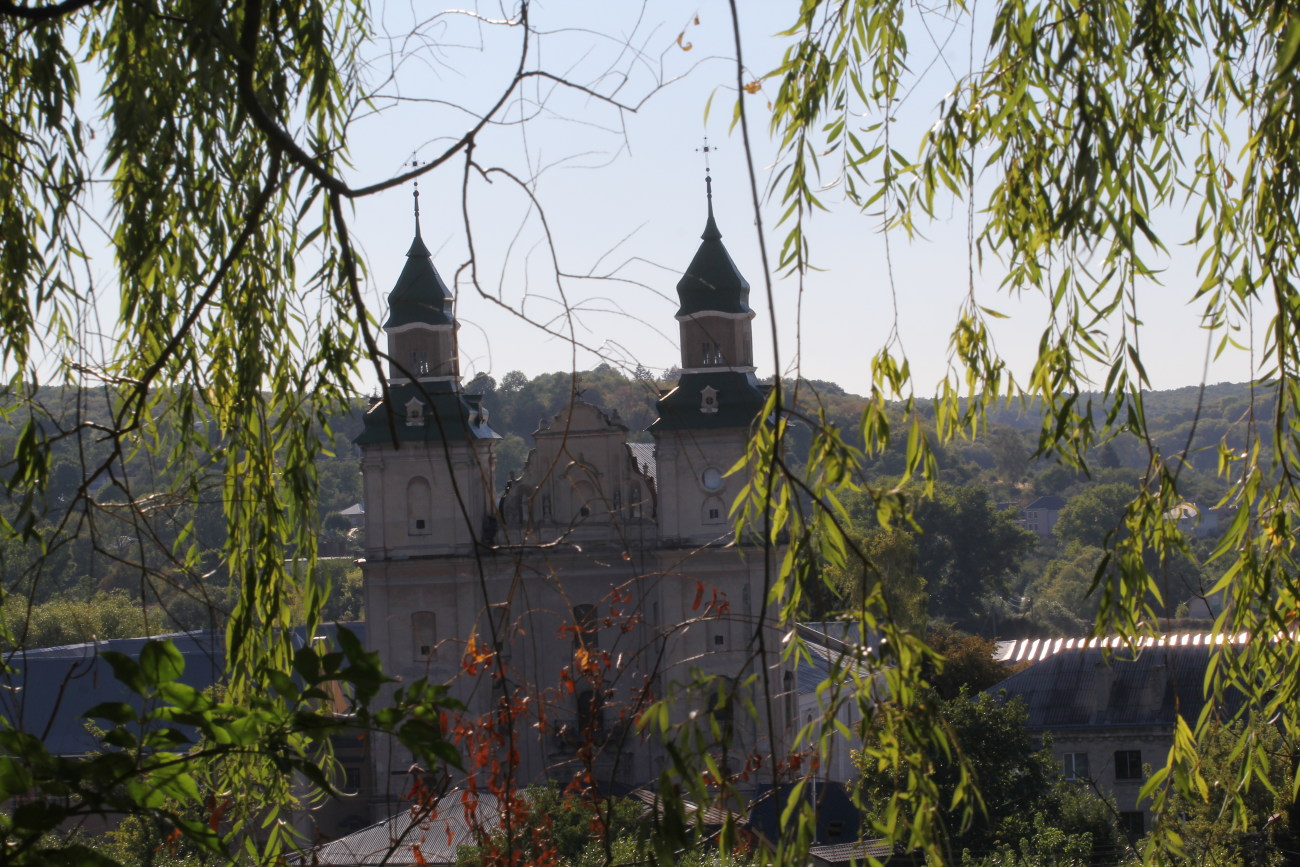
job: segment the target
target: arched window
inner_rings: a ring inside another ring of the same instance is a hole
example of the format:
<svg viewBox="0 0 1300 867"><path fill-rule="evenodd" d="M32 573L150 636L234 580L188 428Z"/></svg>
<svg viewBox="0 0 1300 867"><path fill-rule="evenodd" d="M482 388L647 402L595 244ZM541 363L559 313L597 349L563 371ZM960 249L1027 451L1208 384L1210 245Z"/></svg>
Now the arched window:
<svg viewBox="0 0 1300 867"><path fill-rule="evenodd" d="M591 515L593 506L597 504L597 497L595 489L589 481L581 480L573 485L574 506L578 517L586 518Z"/></svg>
<svg viewBox="0 0 1300 867"><path fill-rule="evenodd" d="M598 625L596 621L596 610L594 605L586 604L581 604L573 607L572 611L575 625L574 638L574 648L584 647L589 651L599 648L599 638Z"/></svg>
<svg viewBox="0 0 1300 867"><path fill-rule="evenodd" d="M587 689L577 692L577 727L580 737L588 737L604 728L603 699L600 690Z"/></svg>
<svg viewBox="0 0 1300 867"><path fill-rule="evenodd" d="M734 699L724 691L720 691L714 694L710 702L709 715L714 731L712 733L719 743L726 743L732 740L734 732Z"/></svg>
<svg viewBox="0 0 1300 867"><path fill-rule="evenodd" d="M796 697L794 679L794 674L788 670L783 673L783 682L784 702L787 724L791 726L795 725L797 720L796 711Z"/></svg>
<svg viewBox="0 0 1300 867"><path fill-rule="evenodd" d="M436 639L436 614L431 611L416 611L411 614L410 618L412 641L412 656L415 661L425 661L432 657L435 649Z"/></svg>
<svg viewBox="0 0 1300 867"><path fill-rule="evenodd" d="M408 535L426 535L431 533L431 487L425 478L416 476L408 482L406 500L408 524Z"/></svg>

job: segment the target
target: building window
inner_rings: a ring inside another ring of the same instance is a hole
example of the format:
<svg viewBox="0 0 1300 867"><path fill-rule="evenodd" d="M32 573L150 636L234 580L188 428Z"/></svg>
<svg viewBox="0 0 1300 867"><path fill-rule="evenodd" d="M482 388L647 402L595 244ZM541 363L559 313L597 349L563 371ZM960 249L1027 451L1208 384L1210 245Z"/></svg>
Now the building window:
<svg viewBox="0 0 1300 867"><path fill-rule="evenodd" d="M1141 752L1137 750L1123 750L1115 752L1115 780L1120 781L1137 781L1142 779L1142 765Z"/></svg>
<svg viewBox="0 0 1300 867"><path fill-rule="evenodd" d="M709 710L709 714L712 730L711 734L721 743L726 743L732 740L734 732L734 704L730 697L722 691L713 696Z"/></svg>
<svg viewBox="0 0 1300 867"><path fill-rule="evenodd" d="M430 367L428 357L428 353L424 351L417 351L412 353L412 369L415 375L419 376L428 375L430 371Z"/></svg>
<svg viewBox="0 0 1300 867"><path fill-rule="evenodd" d="M413 398L405 404L406 414L406 426L421 427L425 425L424 412L424 403L417 398Z"/></svg>
<svg viewBox="0 0 1300 867"><path fill-rule="evenodd" d="M430 533L431 487L428 481L422 477L414 477L408 482L406 499L409 535L425 535Z"/></svg>
<svg viewBox="0 0 1300 867"><path fill-rule="evenodd" d="M796 708L796 696L794 684L794 676L792 672L788 670L783 675L784 706L785 710L787 724L792 726L797 724Z"/></svg>
<svg viewBox="0 0 1300 867"><path fill-rule="evenodd" d="M508 662L510 658L510 640L511 622L509 616L509 603L500 603L489 607L488 612L490 619L490 627L492 631L490 637L502 660Z"/></svg>
<svg viewBox="0 0 1300 867"><path fill-rule="evenodd" d="M574 647L590 650L599 648L599 637L595 606L589 604L575 605L572 610L575 628L574 635Z"/></svg>
<svg viewBox="0 0 1300 867"><path fill-rule="evenodd" d="M1145 813L1140 811L1121 811L1119 815L1121 829L1130 840L1137 840L1145 835Z"/></svg>
<svg viewBox="0 0 1300 867"><path fill-rule="evenodd" d="M1062 755L1063 775L1064 779L1072 781L1090 779L1088 753L1066 753Z"/></svg>
<svg viewBox="0 0 1300 867"><path fill-rule="evenodd" d="M436 616L434 612L428 611L414 611L410 618L412 638L412 654L415 661L424 661L431 658L434 651L436 636Z"/></svg>
<svg viewBox="0 0 1300 867"><path fill-rule="evenodd" d="M579 692L577 696L577 721L579 734L586 737L604 729L603 698L599 690L586 689Z"/></svg>
<svg viewBox="0 0 1300 867"><path fill-rule="evenodd" d="M707 414L712 414L717 413L719 409L718 396L718 391L710 386L705 386L701 391L701 405L700 412Z"/></svg>
<svg viewBox="0 0 1300 867"><path fill-rule="evenodd" d="M714 636L714 645L720 647L725 645L725 637L719 633Z"/></svg>

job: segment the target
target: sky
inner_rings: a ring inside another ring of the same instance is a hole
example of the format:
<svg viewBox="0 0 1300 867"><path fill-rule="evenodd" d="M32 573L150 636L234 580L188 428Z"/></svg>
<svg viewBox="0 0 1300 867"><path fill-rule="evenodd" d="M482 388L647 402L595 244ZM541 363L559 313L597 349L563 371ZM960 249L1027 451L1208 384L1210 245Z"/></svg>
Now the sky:
<svg viewBox="0 0 1300 867"><path fill-rule="evenodd" d="M737 78L730 6L719 0L656 0L652 3L536 3L532 8L535 39L524 67L556 76L532 78L480 138L474 156L485 172L465 180L462 156L431 171L419 181L422 232L439 270L456 293L463 374L540 373L609 364L662 372L678 363L675 285L699 243L705 219L703 143L708 138L716 217L732 257L750 282L758 372L833 381L854 393L870 390L870 358L890 340L909 360L922 396L950 371L949 336L967 293L1009 318L992 322L995 345L1021 379L1034 359L1047 308L1042 298L1002 294L997 263L988 261L971 277L965 204L955 201L915 239L881 231L878 221L857 211L832 184L822 195L830 210L816 213L807 224L815 269L798 278L774 274L785 227L777 226L781 205L768 191L778 152L767 131L773 81L744 96L761 205L755 211L743 138L732 120ZM367 71L375 96L350 129L351 182L355 187L391 178L416 162L435 159L496 101L518 63L519 29L492 23L511 11L491 2L443 13L421 0L392 0L373 9L381 37L369 50ZM1196 283L1194 252L1173 246L1161 284L1143 289L1140 299L1144 360L1155 388L1249 379L1252 367L1241 353L1206 368L1206 337L1188 300ZM380 322L414 230L410 184L355 201L353 227L369 268L364 293L372 315ZM936 18L909 34L921 72L897 111L896 136L917 143L978 41ZM757 81L778 63L786 42L776 34L793 23L794 2L738 2L746 81ZM371 392L377 385L373 369L361 370L359 388ZM1176 213L1165 218L1174 235L1187 230ZM766 241L770 297L759 242ZM468 190L468 221L462 209L462 187Z"/></svg>

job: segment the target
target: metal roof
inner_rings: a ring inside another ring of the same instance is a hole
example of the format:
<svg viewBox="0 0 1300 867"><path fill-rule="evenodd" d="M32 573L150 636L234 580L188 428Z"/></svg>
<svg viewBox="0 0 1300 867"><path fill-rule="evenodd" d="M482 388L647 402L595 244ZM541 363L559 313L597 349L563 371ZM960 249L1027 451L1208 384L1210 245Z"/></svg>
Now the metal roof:
<svg viewBox="0 0 1300 867"><path fill-rule="evenodd" d="M296 863L318 865L409 865L413 864L454 865L459 847L477 844L479 832L490 834L500 827L500 813L497 798L487 792L473 796L460 789L448 793L431 809L415 807L334 841L320 845L297 856Z"/></svg>
<svg viewBox="0 0 1300 867"><path fill-rule="evenodd" d="M657 405L659 416L647 429L657 432L682 429L710 429L747 428L754 425L766 402L767 392L757 381L753 373L720 368L716 370L687 373L683 374L674 388L659 398ZM704 388L712 388L716 394L716 405L710 413L702 411L701 394Z"/></svg>
<svg viewBox="0 0 1300 867"><path fill-rule="evenodd" d="M203 690L224 679L225 633L221 630L205 630L148 637L104 640L72 645L16 651L5 657L13 672L0 675L0 713L12 727L40 738L53 755L79 756L104 747L86 728L85 711L103 702L125 702L140 712L144 705L142 698L114 677L111 666L101 656L108 649L136 659L148 640L170 639L183 657L184 669L179 681L194 688ZM353 623L346 626L364 642L364 623ZM322 625L318 635L332 640L334 627ZM294 645L301 647L305 639L304 631L294 630Z"/></svg>
<svg viewBox="0 0 1300 867"><path fill-rule="evenodd" d="M452 295L433 264L430 253L416 229L417 233L406 255L407 260L389 297L390 311L383 328L391 329L415 323L438 326L453 325Z"/></svg>
<svg viewBox="0 0 1300 867"><path fill-rule="evenodd" d="M1212 643L1186 644L1171 642L1133 648L1090 646L1059 650L989 689L990 693L1022 698L1027 710L1026 726L1032 730L1128 728L1169 728L1179 716L1193 721L1205 705L1204 681L1212 650ZM1241 695L1234 692L1225 697L1224 713L1232 713L1241 706Z"/></svg>
<svg viewBox="0 0 1300 867"><path fill-rule="evenodd" d="M634 463L636 471L643 476L654 486L657 481L657 464L655 452L655 443L625 443Z"/></svg>
<svg viewBox="0 0 1300 867"><path fill-rule="evenodd" d="M392 445L393 441L434 443L486 439L499 439L500 435L490 428L480 407L481 396L463 394L450 382L392 384L385 399L376 400L363 415L363 429L353 441L358 444ZM423 403L420 424L408 424L405 408L412 399Z"/></svg>
<svg viewBox="0 0 1300 867"><path fill-rule="evenodd" d="M866 656L875 653L881 643L879 637L874 635L864 642L861 624L855 621L823 621L797 624L794 632L803 640L810 659L801 658L796 671L797 691L801 694L812 694L836 672L850 680L855 675L860 682L873 678L873 669L866 664Z"/></svg>
<svg viewBox="0 0 1300 867"><path fill-rule="evenodd" d="M752 312L748 304L750 286L733 261L721 240L722 236L714 219L710 184L708 188L708 214L700 246L677 286L680 306L676 316L680 317L709 312L717 312L729 314L748 314Z"/></svg>
<svg viewBox="0 0 1300 867"><path fill-rule="evenodd" d="M1158 647L1219 646L1230 643L1239 644L1248 640L1248 635L1242 634L1233 636L1209 633L1184 633L1156 638L1150 636L1137 639L1124 639L1119 637L1041 638L999 641L994 656L995 660L1006 663L1031 662L1046 659L1059 652L1090 648L1107 648L1114 649Z"/></svg>

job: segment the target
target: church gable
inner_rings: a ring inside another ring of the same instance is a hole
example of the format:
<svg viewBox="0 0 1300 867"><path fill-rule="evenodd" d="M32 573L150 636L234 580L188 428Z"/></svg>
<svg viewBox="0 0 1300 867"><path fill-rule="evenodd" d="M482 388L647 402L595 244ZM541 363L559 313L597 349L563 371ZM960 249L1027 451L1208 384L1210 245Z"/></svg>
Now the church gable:
<svg viewBox="0 0 1300 867"><path fill-rule="evenodd" d="M519 478L511 481L502 500L502 513L507 527L547 540L575 534L583 538L617 535L622 524L650 519L654 510L648 507L653 485L642 469L642 463L627 446L628 429L589 403L576 401L534 433L536 443Z"/></svg>

